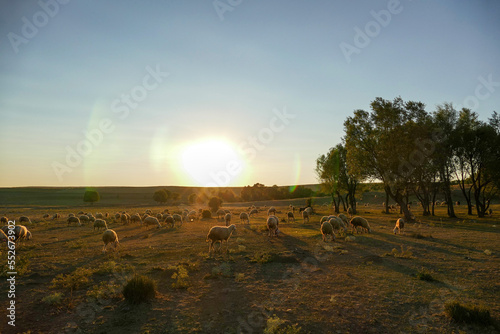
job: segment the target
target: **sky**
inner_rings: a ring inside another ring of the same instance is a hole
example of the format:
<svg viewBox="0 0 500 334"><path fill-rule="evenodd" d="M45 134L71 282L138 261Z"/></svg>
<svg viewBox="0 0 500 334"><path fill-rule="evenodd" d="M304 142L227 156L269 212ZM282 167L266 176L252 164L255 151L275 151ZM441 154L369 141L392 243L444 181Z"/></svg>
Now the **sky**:
<svg viewBox="0 0 500 334"><path fill-rule="evenodd" d="M318 183L314 170L317 158L342 141L344 120L357 109L369 110L369 104L377 97L391 100L399 96L404 100L421 101L431 113L439 103L452 102L457 109L468 106L485 121L500 104L500 1L431 0L374 1L224 0L206 1L114 1L40 0L3 3L0 17L0 187L27 186L242 186L256 183L286 185Z"/></svg>

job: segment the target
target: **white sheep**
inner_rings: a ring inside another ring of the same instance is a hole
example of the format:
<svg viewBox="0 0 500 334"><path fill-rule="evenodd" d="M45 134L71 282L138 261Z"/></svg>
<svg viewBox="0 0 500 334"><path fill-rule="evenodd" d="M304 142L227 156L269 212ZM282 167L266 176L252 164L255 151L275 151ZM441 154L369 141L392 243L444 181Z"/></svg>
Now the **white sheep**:
<svg viewBox="0 0 500 334"><path fill-rule="evenodd" d="M142 223L142 219L140 215L137 213L133 215L130 218L130 222L133 223L135 222L140 224Z"/></svg>
<svg viewBox="0 0 500 334"><path fill-rule="evenodd" d="M268 216L272 215L276 215L276 209L274 207L270 207L268 210Z"/></svg>
<svg viewBox="0 0 500 334"><path fill-rule="evenodd" d="M395 226L393 230L393 231L395 235L397 230L400 233L398 234L404 233L405 218L399 218L396 222Z"/></svg>
<svg viewBox="0 0 500 334"><path fill-rule="evenodd" d="M310 207L307 207L303 210L307 212L310 217L313 213L313 211L312 207L308 206Z"/></svg>
<svg viewBox="0 0 500 334"><path fill-rule="evenodd" d="M330 235L331 235L332 239L332 241L335 241L335 236L333 228L330 222L326 221L325 221L321 224L321 228L322 238L325 243L327 240L327 236Z"/></svg>
<svg viewBox="0 0 500 334"><path fill-rule="evenodd" d="M250 217L255 214L258 214L258 210L254 208L255 209L251 209L249 213L249 217Z"/></svg>
<svg viewBox="0 0 500 334"><path fill-rule="evenodd" d="M130 219L130 215L126 213L122 213L120 218L122 223L126 225L129 223Z"/></svg>
<svg viewBox="0 0 500 334"><path fill-rule="evenodd" d="M226 213L224 217L225 225L228 226L230 225L232 217L231 213Z"/></svg>
<svg viewBox="0 0 500 334"><path fill-rule="evenodd" d="M339 218L335 216L332 217L334 218L329 219L328 223L329 222L334 230L342 230L345 235L347 227L346 226L343 221Z"/></svg>
<svg viewBox="0 0 500 334"><path fill-rule="evenodd" d="M32 223L30 219L26 216L21 216L18 222L21 223L26 223L30 224Z"/></svg>
<svg viewBox="0 0 500 334"><path fill-rule="evenodd" d="M82 225L79 218L77 217L68 217L67 220L68 227L71 223L75 223L79 226L81 226ZM88 220L88 217L87 216L83 216L86 217Z"/></svg>
<svg viewBox="0 0 500 334"><path fill-rule="evenodd" d="M207 235L206 242L210 241L209 248L209 257L214 247L214 243L216 242L220 242L219 251L222 247L223 240L224 241L226 241L226 253L228 249L228 242L231 235L236 229L236 226L233 224L227 227L225 226L214 226L212 227Z"/></svg>
<svg viewBox="0 0 500 334"><path fill-rule="evenodd" d="M294 213L291 211L290 210L287 214L287 220L289 224L291 222L289 221L295 222L295 220Z"/></svg>
<svg viewBox="0 0 500 334"><path fill-rule="evenodd" d="M4 233L10 237L13 235L14 237L14 241L16 242L21 241L25 239L29 240L28 238L28 230L25 226L21 225L15 225L13 229L9 229L9 226L5 225L1 229ZM14 232L9 232L9 230L11 230ZM30 232L29 236L31 236Z"/></svg>
<svg viewBox="0 0 500 334"><path fill-rule="evenodd" d="M240 222L244 222L249 223L249 217L248 213L244 212L242 212L241 214L240 212L239 219L240 217Z"/></svg>
<svg viewBox="0 0 500 334"><path fill-rule="evenodd" d="M102 228L106 230L108 229L106 221L102 219L96 219L93 226L93 228L94 232L97 227L98 231Z"/></svg>
<svg viewBox="0 0 500 334"><path fill-rule="evenodd" d="M173 214L172 216L174 220L174 222L179 222L179 226L182 226L183 222L183 219L181 215L179 214Z"/></svg>
<svg viewBox="0 0 500 334"><path fill-rule="evenodd" d="M103 250L103 252L106 252L107 245L113 243L114 245L115 250L119 244L118 236L117 235L115 231L110 229L107 229L107 230L103 232L102 238L104 243Z"/></svg>
<svg viewBox="0 0 500 334"><path fill-rule="evenodd" d="M156 224L157 228L161 228L161 224L160 223L156 217L149 216L144 219L143 220L143 225L146 226L151 226L149 225L155 226Z"/></svg>
<svg viewBox="0 0 500 334"><path fill-rule="evenodd" d="M350 222L354 233L354 228L359 234L358 227L361 227L362 232L364 230L365 230L369 233L372 231L368 222L365 218L357 216L353 218L352 218Z"/></svg>
<svg viewBox="0 0 500 334"><path fill-rule="evenodd" d="M304 210L303 212L302 210L302 217L304 221L305 224L307 220L307 223L309 223L309 214L308 212Z"/></svg>
<svg viewBox="0 0 500 334"><path fill-rule="evenodd" d="M279 222L277 217L273 215L270 215L267 220L268 236L277 236L278 226Z"/></svg>

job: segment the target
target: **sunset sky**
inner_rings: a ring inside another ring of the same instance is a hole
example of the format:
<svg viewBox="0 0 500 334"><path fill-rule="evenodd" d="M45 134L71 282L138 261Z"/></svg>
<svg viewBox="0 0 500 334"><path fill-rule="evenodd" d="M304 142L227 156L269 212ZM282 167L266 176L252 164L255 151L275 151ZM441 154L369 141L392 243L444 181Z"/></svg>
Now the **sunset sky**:
<svg viewBox="0 0 500 334"><path fill-rule="evenodd" d="M344 120L356 109L369 109L370 102L377 97L422 101L430 112L443 102L452 102L457 108L470 107L485 121L495 109L500 112L500 1L493 1L269 1L76 1L41 0L37 1L12 1L0 10L0 187L21 186L144 186L157 185L210 186L240 186L257 183L285 185L317 183L314 167L316 158L341 141Z"/></svg>

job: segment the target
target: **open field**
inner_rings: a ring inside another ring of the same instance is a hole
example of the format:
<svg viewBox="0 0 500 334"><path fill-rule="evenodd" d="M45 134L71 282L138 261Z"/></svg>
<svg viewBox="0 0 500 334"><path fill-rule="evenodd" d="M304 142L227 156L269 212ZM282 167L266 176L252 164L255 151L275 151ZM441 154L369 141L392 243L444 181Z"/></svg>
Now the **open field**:
<svg viewBox="0 0 500 334"><path fill-rule="evenodd" d="M211 226L223 224L215 218L186 223L176 228L147 229L135 224L123 225L108 218L109 227L116 231L120 239L120 250L102 253L102 232L95 231L89 226L66 226L67 213L80 211L142 213L148 208L158 213L166 207L90 206L57 208L62 219L43 221L42 214L56 212L54 208L36 207L3 207L1 211L11 219L29 215L34 223L28 227L34 239L17 244L16 279L16 325L14 333L177 333L259 333L281 323L280 328L288 328L288 333L498 333L493 326L465 325L451 322L444 312L445 303L456 300L464 304L482 305L488 309L495 320L500 319L500 284L498 280L500 272L499 205L493 206L494 216L479 220L473 217L467 217L463 205L457 208L459 220L445 218L444 208L438 207L436 217L417 217L423 223L408 226L404 235L393 235L392 230L398 214L381 214L382 206L360 207L359 215L367 218L373 230L370 234L354 234L355 239L350 241L340 236L333 242L323 243L319 229L321 215L333 214L326 206L315 206L316 213L306 225L296 212L296 223L280 223L280 237L268 238L265 226L267 214L264 209L247 224L240 223L236 215L246 207L223 207L232 211L237 230L229 242L229 254L209 258L206 234ZM156 281L157 295L151 302L134 306L127 304L121 294L122 285L135 274L145 275ZM1 333L9 333L12 329L4 318L0 324ZM1 253L1 269L6 270L6 252L3 246ZM436 281L417 279L419 273L429 273ZM281 206L277 215L282 218L289 208ZM1 309L6 310L8 301L1 297ZM184 207L169 207L171 213L181 211ZM8 287L3 283L1 294L6 297ZM293 331L294 323L302 330Z"/></svg>

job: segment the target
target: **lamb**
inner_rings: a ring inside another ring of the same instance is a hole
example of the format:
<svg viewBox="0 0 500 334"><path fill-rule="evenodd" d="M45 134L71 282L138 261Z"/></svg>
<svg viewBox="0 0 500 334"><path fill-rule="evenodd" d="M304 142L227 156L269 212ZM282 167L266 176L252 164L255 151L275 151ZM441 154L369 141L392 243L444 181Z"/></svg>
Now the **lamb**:
<svg viewBox="0 0 500 334"><path fill-rule="evenodd" d="M272 215L276 215L276 209L274 207L270 207L268 210L268 215L269 217L272 213Z"/></svg>
<svg viewBox="0 0 500 334"><path fill-rule="evenodd" d="M183 222L182 216L179 214L173 214L172 216L174 220L174 222L178 222L180 223L179 226L182 226Z"/></svg>
<svg viewBox="0 0 500 334"><path fill-rule="evenodd" d="M305 224L307 220L307 223L309 223L309 216L308 212L304 210L303 212L302 210L302 215L304 222Z"/></svg>
<svg viewBox="0 0 500 334"><path fill-rule="evenodd" d="M82 225L79 218L77 217L68 217L67 221L68 227L71 223L75 223L79 226L81 226ZM87 218L89 217L85 216L83 216Z"/></svg>
<svg viewBox="0 0 500 334"><path fill-rule="evenodd" d="M358 227L361 227L362 232L364 230L365 230L369 233L372 231L369 224L366 219L362 217L357 216L353 218L352 218L350 222L354 233L354 228L359 234Z"/></svg>
<svg viewBox="0 0 500 334"><path fill-rule="evenodd" d="M105 220L101 219L96 219L93 226L93 228L94 232L97 227L98 231L102 228L106 230L108 229L107 225Z"/></svg>
<svg viewBox="0 0 500 334"><path fill-rule="evenodd" d="M327 240L327 236L330 235L331 235L332 239L332 241L335 241L335 236L332 225L330 224L331 223L326 221L321 224L321 228L322 238L325 243Z"/></svg>
<svg viewBox="0 0 500 334"><path fill-rule="evenodd" d="M220 242L219 251L222 247L223 240L224 241L226 241L226 253L228 249L228 241L232 233L236 230L236 226L233 224L227 227L225 226L214 226L212 227L207 235L206 242L210 241L209 248L209 257L214 247L214 243L216 242Z"/></svg>
<svg viewBox="0 0 500 334"><path fill-rule="evenodd" d="M231 213L226 213L226 215L224 217L225 225L228 226L230 225L232 216Z"/></svg>
<svg viewBox="0 0 500 334"><path fill-rule="evenodd" d="M25 216L21 216L19 220L19 223L26 223L31 224L31 222L29 218Z"/></svg>
<svg viewBox="0 0 500 334"><path fill-rule="evenodd" d="M295 222L295 220L294 213L291 211L290 210L287 214L287 220L289 224L291 222L289 221Z"/></svg>
<svg viewBox="0 0 500 334"><path fill-rule="evenodd" d="M396 222L395 226L393 230L393 231L395 235L397 230L398 231L400 235L402 233L404 228L405 222L404 218L399 218Z"/></svg>
<svg viewBox="0 0 500 334"><path fill-rule="evenodd" d="M148 216L143 220L143 224L144 226L155 225L158 227L156 228L161 228L161 224L160 223L156 217Z"/></svg>
<svg viewBox="0 0 500 334"><path fill-rule="evenodd" d="M241 222L243 223L244 222L249 223L249 217L248 213L244 212L240 213L239 217Z"/></svg>
<svg viewBox="0 0 500 334"><path fill-rule="evenodd" d="M256 209L252 209L249 213L249 217L250 217L255 214L258 214L258 210Z"/></svg>
<svg viewBox="0 0 500 334"><path fill-rule="evenodd" d="M107 245L113 243L114 245L115 250L119 244L118 236L117 235L115 231L110 229L107 229L103 234L102 236L104 244L103 251L104 252L106 252Z"/></svg>
<svg viewBox="0 0 500 334"><path fill-rule="evenodd" d="M277 236L278 226L279 222L276 216L269 216L267 220L268 236Z"/></svg>

